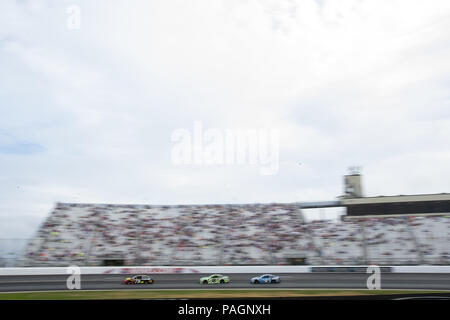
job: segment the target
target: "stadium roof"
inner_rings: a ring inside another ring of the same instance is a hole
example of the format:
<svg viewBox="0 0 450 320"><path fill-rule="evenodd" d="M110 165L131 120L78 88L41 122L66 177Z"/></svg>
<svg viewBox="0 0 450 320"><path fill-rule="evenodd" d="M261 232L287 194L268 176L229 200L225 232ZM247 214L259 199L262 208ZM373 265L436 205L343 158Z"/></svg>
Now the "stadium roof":
<svg viewBox="0 0 450 320"><path fill-rule="evenodd" d="M354 198L343 198L340 203L344 206L360 204L390 203L397 202L415 202L438 201L450 201L450 193L441 193L439 194L429 194L407 195L385 196L368 197Z"/></svg>
<svg viewBox="0 0 450 320"><path fill-rule="evenodd" d="M318 201L316 202L303 202L299 203L299 206L303 209L326 208L331 207L338 207L342 206L342 205L341 201Z"/></svg>

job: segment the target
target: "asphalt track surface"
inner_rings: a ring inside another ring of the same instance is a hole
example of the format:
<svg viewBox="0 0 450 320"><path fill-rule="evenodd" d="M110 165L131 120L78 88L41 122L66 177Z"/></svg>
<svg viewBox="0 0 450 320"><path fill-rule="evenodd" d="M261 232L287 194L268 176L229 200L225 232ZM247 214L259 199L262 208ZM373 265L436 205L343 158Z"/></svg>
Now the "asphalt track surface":
<svg viewBox="0 0 450 320"><path fill-rule="evenodd" d="M215 284L203 285L199 283L199 279L207 274L152 274L151 276L154 280L154 284L130 285L125 285L121 282L128 276L123 274L93 275L81 275L81 290L115 290L158 289L222 289L226 288L235 289L339 289L367 289L367 280L370 274L362 273L344 273L332 272L330 273L280 273L281 283L275 284L250 284L250 278L258 275L251 273L234 273L227 274L231 281L227 284ZM450 290L450 273L435 273L431 274L417 273L381 273L381 289L402 289ZM35 276L0 276L0 292L67 290L66 281L70 275L47 275Z"/></svg>

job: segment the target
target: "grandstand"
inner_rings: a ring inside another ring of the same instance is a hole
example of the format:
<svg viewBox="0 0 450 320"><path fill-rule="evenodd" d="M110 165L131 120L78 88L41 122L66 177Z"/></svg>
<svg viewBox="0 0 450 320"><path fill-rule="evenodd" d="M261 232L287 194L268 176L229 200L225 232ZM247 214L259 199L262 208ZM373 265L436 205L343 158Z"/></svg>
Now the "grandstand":
<svg viewBox="0 0 450 320"><path fill-rule="evenodd" d="M53 211L39 229L36 235L28 244L23 263L27 265L66 265L73 262L82 265L120 264L169 265L268 264L282 258L284 250L303 250L311 247L310 239L304 234L304 222L299 206L294 204L202 205L155 206L145 205L115 205L58 203Z"/></svg>
<svg viewBox="0 0 450 320"><path fill-rule="evenodd" d="M298 204L264 204L185 206L109 205L59 203L27 246L25 255L21 262L24 266L60 266L75 263L79 265L105 265L112 264L135 265L246 265L289 264L288 256L302 259L309 264L360 264L373 263L393 265L400 264L448 264L450 260L449 250L450 236L450 216L435 215L361 218L335 222L329 220L305 222Z"/></svg>
<svg viewBox="0 0 450 320"><path fill-rule="evenodd" d="M331 201L303 203L288 203L225 205L171 205L173 206L58 203L27 245L19 266L66 266L73 263L82 266L119 265L278 265L291 264L354 265L375 263L382 265L407 265L428 264L441 265L450 263L450 194L363 198L359 175L346 176L346 193L340 201ZM306 221L301 211L307 208L336 207L345 206L347 213L341 221L320 220Z"/></svg>

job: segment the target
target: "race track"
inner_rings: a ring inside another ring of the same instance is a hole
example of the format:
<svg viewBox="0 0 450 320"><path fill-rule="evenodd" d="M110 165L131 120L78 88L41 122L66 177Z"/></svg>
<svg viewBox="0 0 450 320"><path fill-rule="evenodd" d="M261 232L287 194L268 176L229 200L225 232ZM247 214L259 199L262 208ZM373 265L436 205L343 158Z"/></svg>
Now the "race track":
<svg viewBox="0 0 450 320"><path fill-rule="evenodd" d="M229 284L205 285L199 284L199 278L207 274L153 274L154 284L144 285L123 285L122 282L127 275L110 274L106 275L81 275L81 290L102 290L157 289L181 289L246 288L265 288L304 289L308 288L333 289L367 289L366 284L369 274L363 273L342 273L332 272L330 273L280 273L282 283L276 284L264 284L254 285L249 283L249 279L258 274L240 273L229 273L231 282ZM450 290L450 273L381 273L381 289L418 289L441 290ZM29 291L42 291L67 290L66 281L69 275L45 275L35 276L0 276L0 292Z"/></svg>

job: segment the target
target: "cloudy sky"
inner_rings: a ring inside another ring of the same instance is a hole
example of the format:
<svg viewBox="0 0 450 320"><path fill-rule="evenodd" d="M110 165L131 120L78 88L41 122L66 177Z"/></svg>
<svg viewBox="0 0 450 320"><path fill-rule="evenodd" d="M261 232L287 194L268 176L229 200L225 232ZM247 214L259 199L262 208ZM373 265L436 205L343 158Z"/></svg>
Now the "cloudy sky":
<svg viewBox="0 0 450 320"><path fill-rule="evenodd" d="M277 202L332 200L343 193L342 177L352 165L362 166L364 191L367 196L450 192L450 0L401 0L236 0L72 1L5 0L0 2L0 238L25 238L31 236L56 202L131 203L166 204ZM204 129L214 128L220 131L269 128L279 133L279 164L277 174L261 175L258 165L175 165L171 156L175 144L171 136L177 128L193 132L194 121L200 121Z"/></svg>

